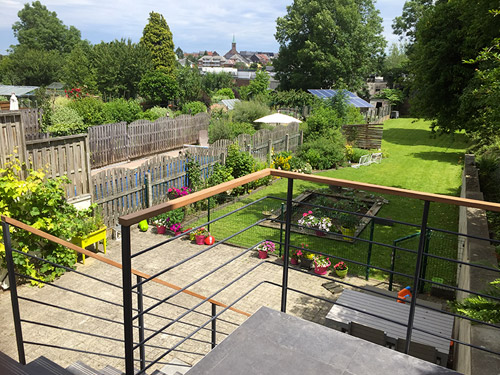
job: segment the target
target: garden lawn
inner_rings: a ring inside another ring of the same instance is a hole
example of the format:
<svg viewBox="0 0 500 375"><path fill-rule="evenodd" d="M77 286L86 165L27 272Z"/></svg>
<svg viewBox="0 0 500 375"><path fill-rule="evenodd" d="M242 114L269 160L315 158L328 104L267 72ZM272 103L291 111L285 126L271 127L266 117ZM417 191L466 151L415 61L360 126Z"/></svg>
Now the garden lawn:
<svg viewBox="0 0 500 375"><path fill-rule="evenodd" d="M381 164L363 166L357 169L349 167L318 173L323 176L440 194L457 195L461 184L462 159L467 145L465 134L434 136L430 130L430 123L411 119L396 119L385 121L382 148L384 158ZM307 243L311 249L328 253L333 256L363 263L367 263L369 250L367 242L357 241L354 244L295 233L291 233L291 244L297 246ZM217 222L211 225L210 231L219 240L229 236L263 218L262 211L279 208L282 202L269 198ZM390 202L382 207L378 216L406 222L412 224L420 224L423 206L422 201L387 195L383 197ZM430 207L429 226L450 230L458 230L458 207L433 203ZM287 180L280 180L236 203L212 213L212 219L265 196L286 198ZM233 238L229 242L247 247L252 246L264 239L279 241L281 231L265 227L257 226ZM388 226L376 224L374 228L374 240L381 243L392 245L395 240L418 232L418 228L399 224ZM453 236L433 233L429 242L429 253L455 258L457 249L457 238ZM453 264L429 258L426 278L441 277L447 282L454 283L455 268ZM371 250L370 264L389 270L391 263L391 249L384 246L374 245ZM396 255L395 270L413 276L415 255L398 250ZM325 186L303 181L294 180L294 197L308 189L324 188ZM418 236L402 242L398 245L415 251L418 244ZM365 268L350 262L350 273L365 274ZM372 269L370 275L385 278L386 272ZM362 233L361 238L369 239L370 234L369 227ZM403 284L409 281L403 277L397 275L396 280ZM198 221L197 225L205 222L207 218Z"/></svg>

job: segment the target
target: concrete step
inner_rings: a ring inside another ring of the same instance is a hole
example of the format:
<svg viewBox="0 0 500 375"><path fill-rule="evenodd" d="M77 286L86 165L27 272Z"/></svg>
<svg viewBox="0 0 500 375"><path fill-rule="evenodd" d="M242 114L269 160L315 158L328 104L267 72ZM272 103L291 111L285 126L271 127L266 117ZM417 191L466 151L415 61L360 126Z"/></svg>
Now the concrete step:
<svg viewBox="0 0 500 375"><path fill-rule="evenodd" d="M71 373L62 367L45 357L41 356L25 366L25 370L29 373L35 375L71 375Z"/></svg>
<svg viewBox="0 0 500 375"><path fill-rule="evenodd" d="M188 364L176 358L175 358L168 364L161 368L160 373L162 375L183 375L188 372L187 371L191 369L191 365Z"/></svg>
<svg viewBox="0 0 500 375"><path fill-rule="evenodd" d="M124 373L122 371L115 368L109 365L108 365L100 371L100 374L103 375L123 375Z"/></svg>
<svg viewBox="0 0 500 375"><path fill-rule="evenodd" d="M84 363L80 361L78 361L68 366L66 370L70 373L74 375L102 375L101 372L94 369Z"/></svg>
<svg viewBox="0 0 500 375"><path fill-rule="evenodd" d="M25 366L22 365L2 352L0 352L0 374L24 375L29 375L29 373L25 371Z"/></svg>

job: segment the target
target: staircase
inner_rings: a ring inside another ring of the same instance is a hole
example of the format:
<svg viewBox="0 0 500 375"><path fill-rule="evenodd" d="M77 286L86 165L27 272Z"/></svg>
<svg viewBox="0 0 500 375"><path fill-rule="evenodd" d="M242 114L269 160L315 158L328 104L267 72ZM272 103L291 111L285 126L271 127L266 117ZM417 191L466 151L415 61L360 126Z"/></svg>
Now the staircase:
<svg viewBox="0 0 500 375"><path fill-rule="evenodd" d="M22 365L0 351L0 374L3 375L123 375L123 372L109 365L100 370L95 370L84 363L79 361L72 364L65 369L43 356L40 357L26 365ZM154 371L151 375L184 375L191 367L190 365L177 359L173 359L169 364L165 365L162 369Z"/></svg>

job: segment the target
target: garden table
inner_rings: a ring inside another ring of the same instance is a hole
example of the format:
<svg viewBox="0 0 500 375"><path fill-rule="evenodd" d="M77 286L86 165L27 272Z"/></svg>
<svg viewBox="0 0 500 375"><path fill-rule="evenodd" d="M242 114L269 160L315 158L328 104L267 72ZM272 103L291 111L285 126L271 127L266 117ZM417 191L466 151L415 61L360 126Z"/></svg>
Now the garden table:
<svg viewBox="0 0 500 375"><path fill-rule="evenodd" d="M389 342L395 346L398 339L406 339L406 334L410 307L409 303L402 304L384 297L345 289L336 302L345 306L334 305L326 317L327 325L334 329L349 331L349 323L353 322L384 331ZM414 329L410 340L434 347L436 347L441 365L446 365L450 347L450 340L452 333L454 317L443 313L416 306L414 321ZM384 317L403 324L398 324L351 309L350 307ZM417 330L419 328L447 338L442 338Z"/></svg>

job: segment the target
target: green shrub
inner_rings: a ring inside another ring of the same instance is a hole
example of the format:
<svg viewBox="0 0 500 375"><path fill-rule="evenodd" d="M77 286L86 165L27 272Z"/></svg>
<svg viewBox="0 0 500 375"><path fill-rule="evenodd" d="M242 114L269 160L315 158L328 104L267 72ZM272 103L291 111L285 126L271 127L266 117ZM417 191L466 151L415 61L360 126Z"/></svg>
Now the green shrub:
<svg viewBox="0 0 500 375"><path fill-rule="evenodd" d="M185 114L197 115L198 113L207 112L207 108L204 103L197 101L193 101L195 102L189 102L185 104L182 108L182 113Z"/></svg>
<svg viewBox="0 0 500 375"><path fill-rule="evenodd" d="M77 111L69 107L63 106L57 106L51 114L50 119L51 124L47 130L51 133L56 136L60 136L84 133L87 131L87 126L85 126L82 118Z"/></svg>
<svg viewBox="0 0 500 375"><path fill-rule="evenodd" d="M301 108L305 106L312 106L316 102L322 100L307 92L298 90L289 90L287 91L275 91L270 94L270 105L272 106L292 108L297 107Z"/></svg>
<svg viewBox="0 0 500 375"><path fill-rule="evenodd" d="M206 181L207 186L215 186L225 182L233 180L234 178L232 175L232 170L231 168L221 164L215 164L211 175ZM217 195L216 194L215 199L217 203L221 203L225 201L228 194L226 193L221 193Z"/></svg>
<svg viewBox="0 0 500 375"><path fill-rule="evenodd" d="M142 96L147 99L149 103L157 105L166 104L168 101L173 100L178 96L179 90L178 82L174 76L164 73L158 70L154 70L143 75L139 84L139 91Z"/></svg>
<svg viewBox="0 0 500 375"><path fill-rule="evenodd" d="M253 135L256 131L252 125L248 123L233 123L226 120L220 119L212 120L209 126L208 132L209 134L209 143L213 143L218 140L225 139L234 140L239 134L248 134Z"/></svg>
<svg viewBox="0 0 500 375"><path fill-rule="evenodd" d="M250 155L245 152L240 151L238 143L234 143L228 147L228 152L226 160L226 166L232 169L232 177L237 178L244 176L253 172L254 159Z"/></svg>
<svg viewBox="0 0 500 375"><path fill-rule="evenodd" d="M142 109L140 105L137 100L132 99L128 100L121 98L120 99L116 99L107 103L105 103L104 108L105 117L112 122L120 122L124 121L130 123L136 120L141 117Z"/></svg>
<svg viewBox="0 0 500 375"><path fill-rule="evenodd" d="M339 130L330 132L330 136L324 136L305 142L301 147L299 155L302 159L308 162L315 169L328 169L337 167L343 163L345 155L344 148L345 141Z"/></svg>
<svg viewBox="0 0 500 375"><path fill-rule="evenodd" d="M500 303L497 299L493 299L480 296L466 298L459 302L448 302L453 312L462 314L471 318L491 323L500 323ZM498 298L500 297L500 278L490 282L489 289L480 292Z"/></svg>
<svg viewBox="0 0 500 375"><path fill-rule="evenodd" d="M249 123L253 124L256 119L263 117L270 114L270 109L264 104L260 102L254 101L243 101L235 104L232 119L236 122ZM256 125L258 129L259 125Z"/></svg>
<svg viewBox="0 0 500 375"><path fill-rule="evenodd" d="M173 118L174 114L172 110L163 107L155 106L141 113L140 116L141 119L147 119L151 121L154 121L159 118L164 117L169 117Z"/></svg>
<svg viewBox="0 0 500 375"><path fill-rule="evenodd" d="M81 116L86 127L94 125L98 125L105 124L110 122L104 111L104 104L101 99L90 97L84 97L84 98L72 100L67 106L72 109L73 109Z"/></svg>
<svg viewBox="0 0 500 375"><path fill-rule="evenodd" d="M233 90L229 88L224 88L217 90L211 98L212 102L213 103L217 103L225 99L233 99L235 98Z"/></svg>

